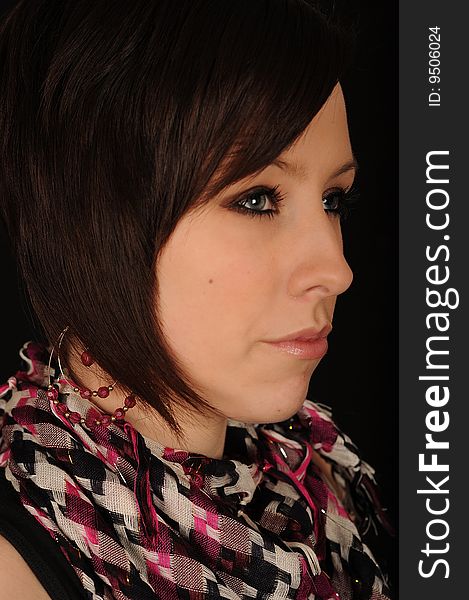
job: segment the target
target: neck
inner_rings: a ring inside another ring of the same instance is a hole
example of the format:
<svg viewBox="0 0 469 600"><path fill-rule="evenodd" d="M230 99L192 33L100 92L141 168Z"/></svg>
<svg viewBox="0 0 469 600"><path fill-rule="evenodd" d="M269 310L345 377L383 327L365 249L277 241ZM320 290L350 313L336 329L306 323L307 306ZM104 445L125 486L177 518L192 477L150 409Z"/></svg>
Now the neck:
<svg viewBox="0 0 469 600"><path fill-rule="evenodd" d="M175 412L176 419L183 431L183 437L181 441L159 414L154 411L142 406L142 402L138 397L136 406L127 411L125 419L140 433L156 442L162 446L199 454L219 460L223 457L227 425L227 417L211 417L192 414L179 415ZM96 364L86 367L81 363L80 355L70 352L67 363L74 374L78 384L91 390L96 390L101 386L106 386L112 383L111 378L104 373ZM101 398L97 396L90 397L90 402L94 404L104 412L110 414L116 409L123 406L126 395L115 386L107 398Z"/></svg>

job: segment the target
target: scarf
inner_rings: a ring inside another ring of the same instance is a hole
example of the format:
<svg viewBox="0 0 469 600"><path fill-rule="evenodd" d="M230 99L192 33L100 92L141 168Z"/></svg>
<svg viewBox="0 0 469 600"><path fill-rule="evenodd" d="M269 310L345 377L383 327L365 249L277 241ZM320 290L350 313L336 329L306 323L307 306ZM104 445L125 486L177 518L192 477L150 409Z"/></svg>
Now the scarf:
<svg viewBox="0 0 469 600"><path fill-rule="evenodd" d="M47 397L49 348L42 344L28 341L20 351L21 369L0 388L0 464L23 505L50 534L75 571L89 598L100 600L115 598L122 600L231 599L387 600L391 595L384 575L358 532L379 522L388 527L376 496L374 470L361 458L355 445L332 421L329 407L306 399L297 415L279 424L255 425L228 420L224 455L222 460L163 446L139 433L130 423L116 421L107 426L93 423L102 413L94 404L78 395L58 374L57 364L52 363L51 378L71 411L77 411L86 422L70 423ZM314 459L317 454L331 465L336 484L343 490L342 500Z"/></svg>

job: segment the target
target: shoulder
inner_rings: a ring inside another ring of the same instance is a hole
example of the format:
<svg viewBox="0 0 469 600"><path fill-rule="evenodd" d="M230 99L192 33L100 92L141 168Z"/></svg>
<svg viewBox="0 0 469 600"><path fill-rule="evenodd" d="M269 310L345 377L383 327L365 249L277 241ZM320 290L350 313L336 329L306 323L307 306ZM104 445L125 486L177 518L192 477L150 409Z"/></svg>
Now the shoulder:
<svg viewBox="0 0 469 600"><path fill-rule="evenodd" d="M38 580L31 569L16 549L7 539L0 535L0 600L5 600L11 598L20 598L23 600L50 600L50 597Z"/></svg>

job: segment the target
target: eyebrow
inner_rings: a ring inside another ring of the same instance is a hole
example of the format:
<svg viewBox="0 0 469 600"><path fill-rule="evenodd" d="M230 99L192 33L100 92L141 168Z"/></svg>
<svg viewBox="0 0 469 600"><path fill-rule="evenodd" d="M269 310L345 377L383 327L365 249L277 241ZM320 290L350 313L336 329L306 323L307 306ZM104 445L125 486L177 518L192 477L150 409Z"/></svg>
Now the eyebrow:
<svg viewBox="0 0 469 600"><path fill-rule="evenodd" d="M291 163L278 158L271 162L271 164L276 166L283 170L288 174L294 177L301 179L306 179L307 171L301 166L296 163ZM357 161L354 156L352 159L345 163L334 172L331 177L332 178L338 177L342 174L351 170L358 171L359 166Z"/></svg>

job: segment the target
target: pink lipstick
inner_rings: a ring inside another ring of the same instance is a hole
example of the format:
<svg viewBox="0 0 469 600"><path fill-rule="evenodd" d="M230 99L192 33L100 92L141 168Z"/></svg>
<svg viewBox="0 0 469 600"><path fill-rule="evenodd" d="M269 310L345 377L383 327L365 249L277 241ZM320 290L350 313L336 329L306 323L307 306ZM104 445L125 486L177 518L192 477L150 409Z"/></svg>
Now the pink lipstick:
<svg viewBox="0 0 469 600"><path fill-rule="evenodd" d="M293 355L301 359L318 359L326 354L328 347L327 336L330 332L332 327L329 323L320 330L312 328L304 329L293 333L276 340L267 341L267 343L280 350Z"/></svg>

